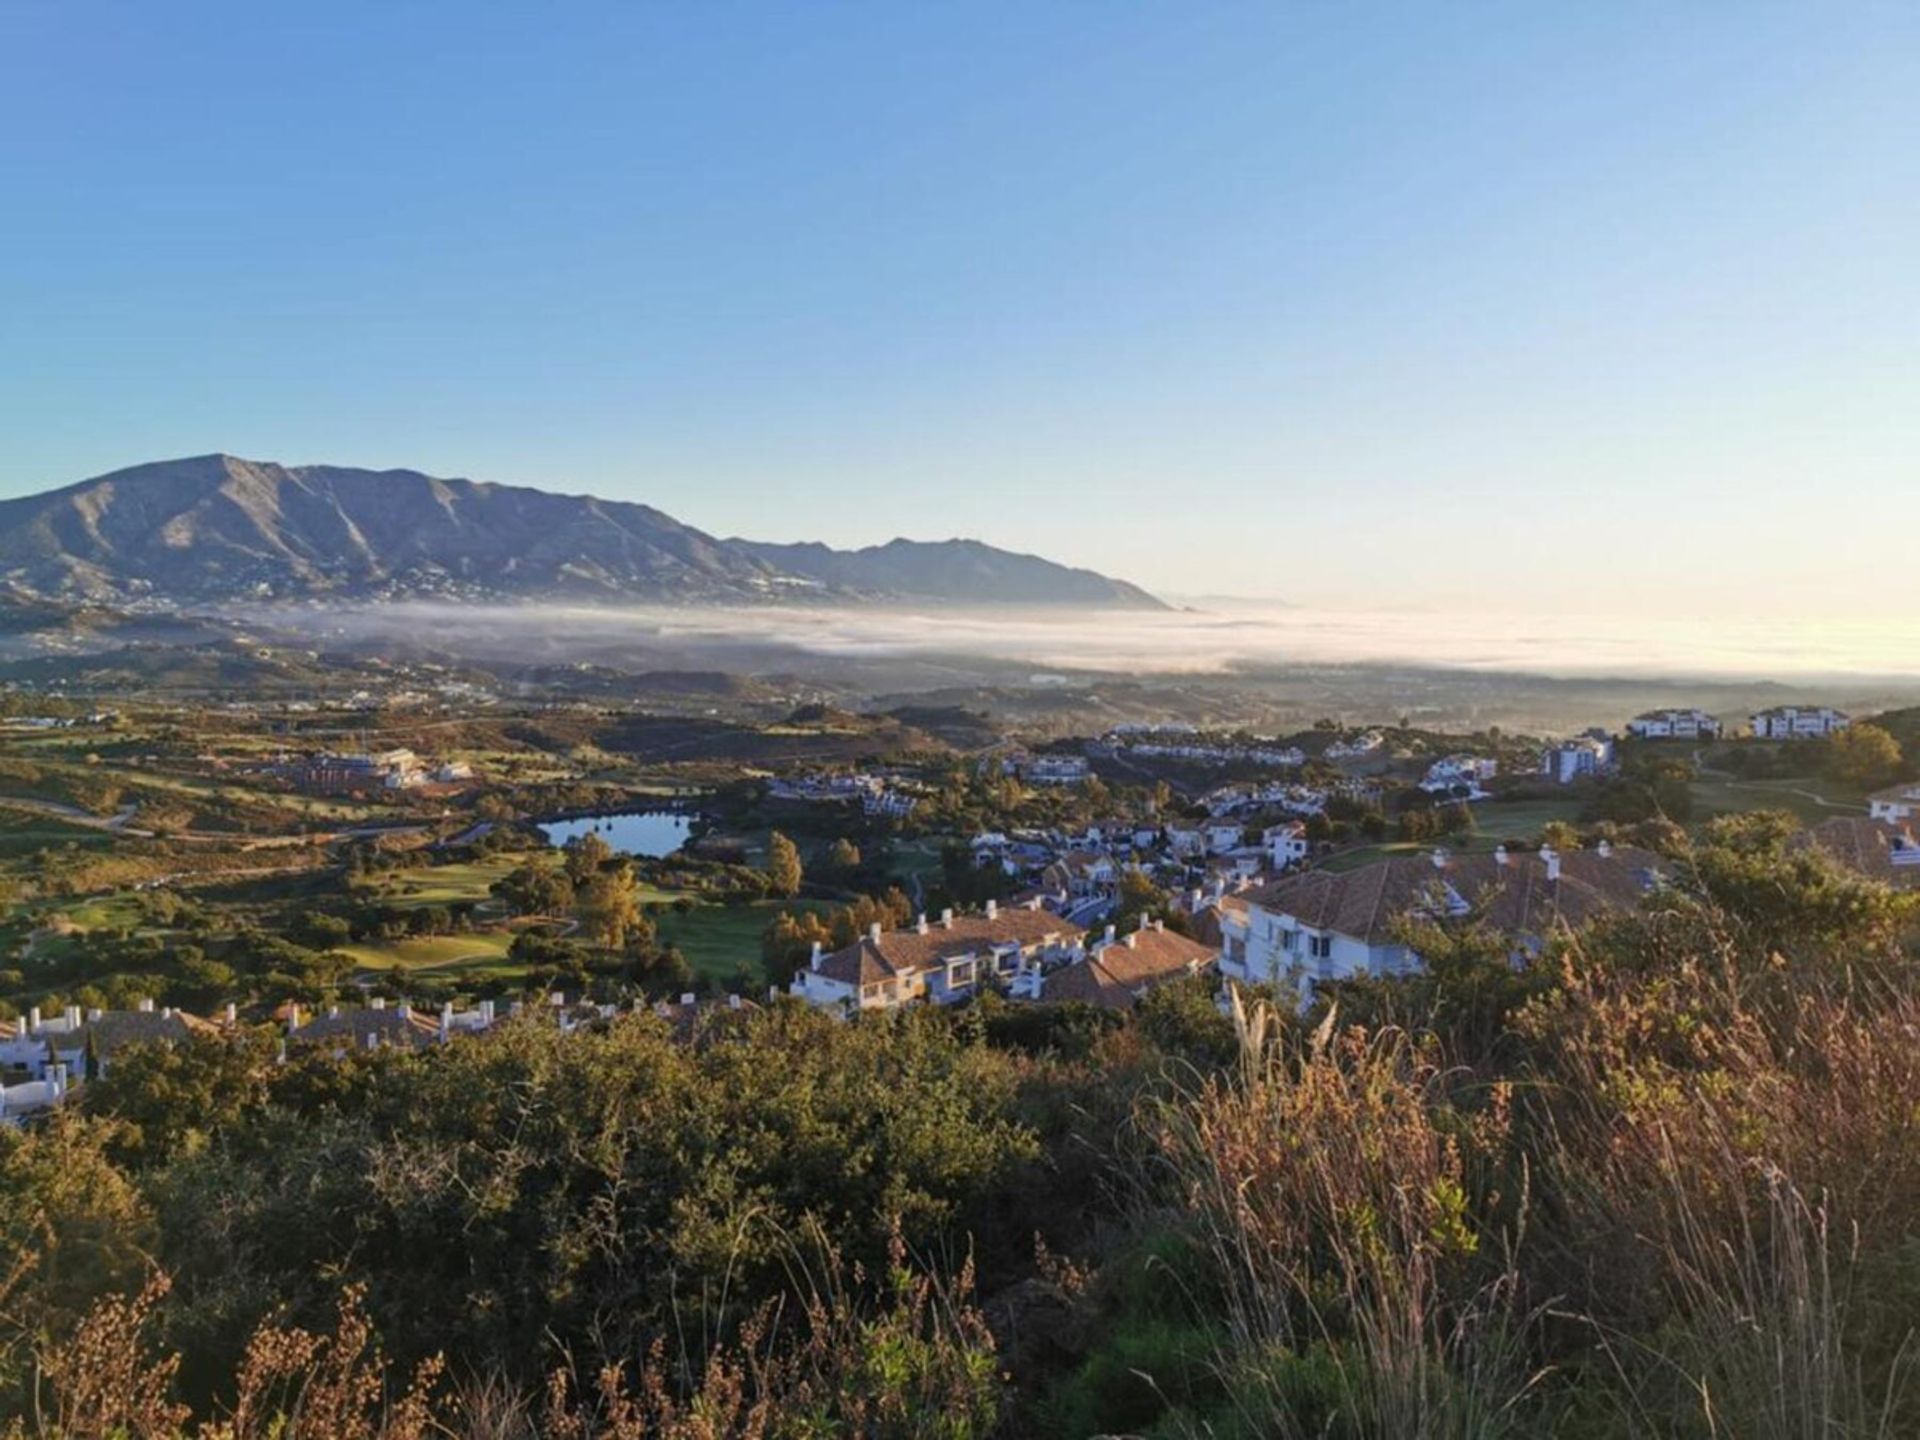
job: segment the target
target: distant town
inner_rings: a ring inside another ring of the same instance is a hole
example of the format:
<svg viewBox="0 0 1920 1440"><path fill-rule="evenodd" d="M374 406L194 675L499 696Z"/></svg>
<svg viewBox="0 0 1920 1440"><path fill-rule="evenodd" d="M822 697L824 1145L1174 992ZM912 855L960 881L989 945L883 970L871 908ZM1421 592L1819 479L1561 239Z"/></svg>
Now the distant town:
<svg viewBox="0 0 1920 1440"><path fill-rule="evenodd" d="M1324 724L1288 736L1219 731L1188 723L1123 722L1082 740L993 737L973 754L897 724L815 705L772 727L677 727L592 707L533 708L463 685L439 696L228 705L192 711L11 698L0 726L0 809L16 828L0 1045L0 1120L15 1124L67 1099L128 1047L268 1020L285 1048L443 1045L526 1014L563 1027L637 1012L673 1022L787 1001L837 1015L978 1000L1127 1009L1164 984L1205 978L1224 1005L1234 985L1272 990L1302 1008L1328 983L1419 972L1418 924L1471 916L1499 933L1522 965L1556 933L1641 906L1686 863L1675 839L1706 817L1783 804L1797 819L1791 843L1881 884L1920 887L1919 787L1906 758L1913 716L1860 724L1834 706L1775 706L1729 720L1695 707L1658 709L1561 739ZM685 846L627 855L593 827L664 803L685 813ZM284 964L262 966L215 917L235 905L287 916ZM608 724L661 728L658 745L694 753L664 764L599 748ZM361 749L300 743L336 715L390 743ZM582 813L595 853L582 869L575 839L554 850L540 825ZM772 760L795 736L875 763ZM182 969L179 913L196 913L198 969ZM764 868L779 847L798 873L771 881ZM589 898L614 873L623 896Z"/></svg>

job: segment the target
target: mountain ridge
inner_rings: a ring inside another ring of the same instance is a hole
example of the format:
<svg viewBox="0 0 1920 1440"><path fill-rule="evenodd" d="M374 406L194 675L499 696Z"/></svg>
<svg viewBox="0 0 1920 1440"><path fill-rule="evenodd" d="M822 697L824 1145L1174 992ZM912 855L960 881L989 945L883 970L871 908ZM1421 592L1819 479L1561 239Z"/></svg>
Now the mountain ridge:
<svg viewBox="0 0 1920 1440"><path fill-rule="evenodd" d="M0 501L0 585L41 596L98 601L493 599L643 600L674 603L921 598L969 603L1164 608L1162 602L1127 582L971 540L909 541L843 551L819 542L781 544L717 538L646 504L419 472L255 461L217 453L124 468L35 495Z"/></svg>

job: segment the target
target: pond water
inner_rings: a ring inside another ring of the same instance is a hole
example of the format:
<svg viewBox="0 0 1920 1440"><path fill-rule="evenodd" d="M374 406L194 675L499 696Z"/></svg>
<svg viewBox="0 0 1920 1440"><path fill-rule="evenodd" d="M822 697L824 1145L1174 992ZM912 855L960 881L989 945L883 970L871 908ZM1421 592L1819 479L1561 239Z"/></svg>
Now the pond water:
<svg viewBox="0 0 1920 1440"><path fill-rule="evenodd" d="M539 827L554 846L563 846L570 840L588 833L596 833L617 852L647 857L665 856L680 848L689 835L693 819L690 815L665 811L649 811L588 817L546 823Z"/></svg>

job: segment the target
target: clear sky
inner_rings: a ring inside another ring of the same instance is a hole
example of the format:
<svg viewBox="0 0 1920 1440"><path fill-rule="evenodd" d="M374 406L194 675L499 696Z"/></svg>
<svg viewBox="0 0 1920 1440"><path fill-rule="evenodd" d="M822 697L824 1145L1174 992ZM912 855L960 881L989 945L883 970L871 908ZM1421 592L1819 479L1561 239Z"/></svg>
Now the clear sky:
<svg viewBox="0 0 1920 1440"><path fill-rule="evenodd" d="M0 0L0 494L26 493L141 461L222 449L254 458L412 468L649 501L713 533L848 543L966 534L1119 573L1164 591L1359 603L1857 613L1920 604L1920 4L1010 4L214 5Z"/></svg>

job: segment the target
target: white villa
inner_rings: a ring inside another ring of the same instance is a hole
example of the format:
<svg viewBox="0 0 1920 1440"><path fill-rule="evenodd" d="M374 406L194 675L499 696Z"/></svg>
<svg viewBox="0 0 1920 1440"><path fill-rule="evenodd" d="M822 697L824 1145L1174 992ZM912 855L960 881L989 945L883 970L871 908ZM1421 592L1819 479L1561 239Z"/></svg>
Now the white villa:
<svg viewBox="0 0 1920 1440"><path fill-rule="evenodd" d="M1078 898L1111 893L1119 883L1120 871L1113 859L1107 855L1087 850L1069 850L1045 868L1040 878L1043 888Z"/></svg>
<svg viewBox="0 0 1920 1440"><path fill-rule="evenodd" d="M1345 873L1315 870L1287 876L1246 894L1244 910L1224 907L1219 910L1224 946L1222 973L1232 979L1258 984L1291 982L1307 997L1315 984L1355 977L1403 975L1417 971L1422 961L1397 935L1397 922L1408 916L1437 918L1479 916L1512 939L1516 959L1529 958L1562 923L1578 925L1597 915L1633 907L1657 884L1663 863L1652 852L1603 844L1563 855L1545 847L1536 855L1497 850L1491 855L1450 856L1446 851L1379 861Z"/></svg>
<svg viewBox="0 0 1920 1440"><path fill-rule="evenodd" d="M975 994L986 985L1026 969L1077 958L1084 930L1037 906L1001 907L989 900L983 915L956 916L948 909L932 924L923 916L907 929L886 932L877 924L856 943L828 954L818 944L808 966L796 974L789 993L816 1007L845 1015L867 1010L890 1010L921 1001L952 1002Z"/></svg>
<svg viewBox="0 0 1920 1440"><path fill-rule="evenodd" d="M1244 837L1244 828L1236 822L1215 821L1207 824L1204 829L1207 851L1213 855L1224 855L1241 847Z"/></svg>
<svg viewBox="0 0 1920 1440"><path fill-rule="evenodd" d="M1309 858L1311 847L1304 822L1292 821L1283 824L1267 827L1262 836L1272 869L1277 873L1304 863Z"/></svg>
<svg viewBox="0 0 1920 1440"><path fill-rule="evenodd" d="M1384 736L1377 731L1368 731L1351 738L1337 740L1328 746L1323 753L1324 758L1331 760L1353 759L1365 757L1379 750L1384 745Z"/></svg>
<svg viewBox="0 0 1920 1440"><path fill-rule="evenodd" d="M1777 706L1757 712L1751 718L1752 733L1755 738L1781 740L1820 738L1848 729L1852 721L1846 713L1827 706L1813 707Z"/></svg>
<svg viewBox="0 0 1920 1440"><path fill-rule="evenodd" d="M1640 739L1712 739L1720 737L1722 726L1718 719L1697 709L1662 709L1645 712L1628 721L1626 727L1628 734Z"/></svg>
<svg viewBox="0 0 1920 1440"><path fill-rule="evenodd" d="M1032 784L1053 785L1071 785L1085 781L1090 773L1089 761L1081 755L1040 755L1029 758L1019 765L1019 773L1022 779Z"/></svg>
<svg viewBox="0 0 1920 1440"><path fill-rule="evenodd" d="M1908 781L1884 788L1869 795L1869 815L1872 820L1893 824L1903 824L1912 820L1920 810L1920 782Z"/></svg>
<svg viewBox="0 0 1920 1440"><path fill-rule="evenodd" d="M1463 788L1468 792L1464 798L1471 799L1486 798L1483 782L1493 779L1498 771L1497 761L1491 758L1464 754L1454 754L1435 760L1428 768L1418 787L1431 794L1449 794Z"/></svg>

